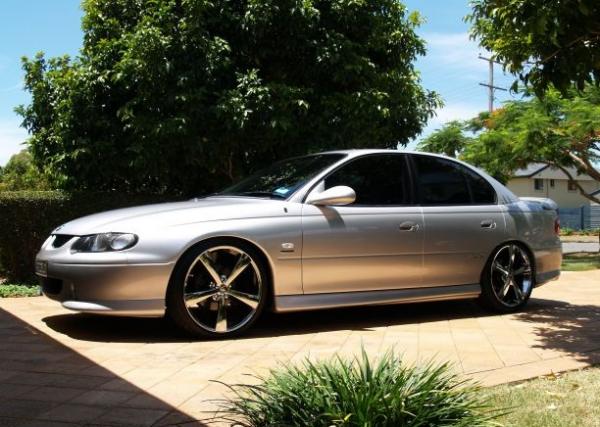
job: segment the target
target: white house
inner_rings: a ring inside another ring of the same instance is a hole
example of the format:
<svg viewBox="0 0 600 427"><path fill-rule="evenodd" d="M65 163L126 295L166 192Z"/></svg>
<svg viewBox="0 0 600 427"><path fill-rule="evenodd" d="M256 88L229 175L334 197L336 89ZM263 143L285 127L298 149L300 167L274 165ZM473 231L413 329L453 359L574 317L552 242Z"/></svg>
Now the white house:
<svg viewBox="0 0 600 427"><path fill-rule="evenodd" d="M559 169L540 163L532 163L525 168L517 170L508 182L506 186L518 196L541 197L547 197L552 199L558 204L559 208L579 208L583 206L590 206L592 202L581 195L577 187L574 183L570 182L566 174ZM579 174L575 168L568 168L569 172L584 189L588 194L600 190L600 183L589 176L585 174Z"/></svg>

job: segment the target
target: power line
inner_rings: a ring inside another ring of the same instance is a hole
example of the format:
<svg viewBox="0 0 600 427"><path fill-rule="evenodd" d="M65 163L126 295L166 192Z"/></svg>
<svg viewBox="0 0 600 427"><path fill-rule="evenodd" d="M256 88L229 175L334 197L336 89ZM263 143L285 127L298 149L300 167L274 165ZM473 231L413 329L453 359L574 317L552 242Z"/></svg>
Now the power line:
<svg viewBox="0 0 600 427"><path fill-rule="evenodd" d="M489 92L488 107L490 113L492 113L494 109L494 96L495 90L507 91L507 89L502 87L494 86L494 63L501 64L492 58L487 58L480 55L477 57L482 60L488 61L489 65L489 74L488 83L479 83L479 85L483 86L488 88Z"/></svg>

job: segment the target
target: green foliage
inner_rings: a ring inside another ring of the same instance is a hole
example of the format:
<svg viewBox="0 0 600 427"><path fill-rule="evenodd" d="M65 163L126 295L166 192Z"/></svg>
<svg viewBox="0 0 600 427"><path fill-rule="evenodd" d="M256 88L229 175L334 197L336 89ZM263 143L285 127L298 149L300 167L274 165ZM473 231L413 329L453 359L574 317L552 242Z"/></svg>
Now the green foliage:
<svg viewBox="0 0 600 427"><path fill-rule="evenodd" d="M165 197L150 195L107 193L67 193L59 191L21 191L17 192L0 192L0 265L2 269L0 275L5 277L12 282L29 282L36 281L33 272L34 259L43 242L54 228L70 220L100 211L152 202L163 201Z"/></svg>
<svg viewBox="0 0 600 427"><path fill-rule="evenodd" d="M424 41L414 33L421 20L417 14L409 14L398 0L357 1L353 0L269 0L236 2L195 0L84 0L84 42L79 58L45 58L43 54L24 60L25 84L33 97L30 105L17 108L32 136L28 142L34 158L63 188L92 191L161 192L195 194L214 190L240 176L283 157L331 148L390 147L405 143L418 134L439 103L437 95L422 88L412 62L425 52Z"/></svg>
<svg viewBox="0 0 600 427"><path fill-rule="evenodd" d="M549 90L544 98L526 98L522 100L508 102L492 114L482 113L476 118L463 123L465 131L475 132L474 137L465 144L460 156L463 160L483 168L502 182L510 178L515 170L533 162L547 163L560 168L574 167L581 173L586 173L600 183L600 172L596 166L600 160L600 88L593 86L587 86L582 92L571 90L566 98L555 90ZM444 128L428 138L434 140L443 134ZM586 193L581 193L591 200L600 202L597 198Z"/></svg>
<svg viewBox="0 0 600 427"><path fill-rule="evenodd" d="M591 270L600 269L600 253L589 253L583 252L581 253L573 253L565 254L562 261L561 270L566 271L586 271Z"/></svg>
<svg viewBox="0 0 600 427"><path fill-rule="evenodd" d="M40 290L38 286L34 286L26 284L15 284L1 283L0 281L0 298L25 297L37 296L40 295Z"/></svg>
<svg viewBox="0 0 600 427"><path fill-rule="evenodd" d="M480 122L480 126L483 131L476 139L476 143L468 146L464 153L464 159L482 166L495 175L508 176L516 169L524 166L531 162L545 162L562 168L572 166L600 181L600 174L594 165L600 159L598 152L600 145L600 88L588 85L581 93L572 90L569 97L564 97L554 90L549 91L543 99L535 98L507 103L500 109Z"/></svg>
<svg viewBox="0 0 600 427"><path fill-rule="evenodd" d="M31 154L27 150L24 150L12 156L4 168L0 168L0 191L36 190L46 190L50 187L46 178L37 168L33 163Z"/></svg>
<svg viewBox="0 0 600 427"><path fill-rule="evenodd" d="M505 68L518 75L521 81L534 88L538 95L543 94L552 84L565 94L573 82L581 90L586 83L600 82L600 2L596 0L571 0L559 1L537 0L471 0L472 14L466 18L472 23L471 35L480 41L481 46L493 52L497 60L505 64Z"/></svg>
<svg viewBox="0 0 600 427"><path fill-rule="evenodd" d="M464 124L458 121L452 121L447 123L440 129L419 142L417 149L421 151L444 154L451 157L456 157L458 153L462 152L471 139L464 134Z"/></svg>
<svg viewBox="0 0 600 427"><path fill-rule="evenodd" d="M225 413L241 421L242 426L311 426L315 427L346 426L366 427L407 426L486 426L495 425L491 420L499 413L491 411L485 400L481 399L479 388L461 380L450 371L448 364L436 365L431 363L421 367L405 366L400 357L388 352L374 365L363 351L362 358L350 362L339 358L323 362L313 363L307 360L301 367L285 366L271 372L269 377L261 379L261 384L255 386L247 385L231 386L236 396L225 404Z"/></svg>

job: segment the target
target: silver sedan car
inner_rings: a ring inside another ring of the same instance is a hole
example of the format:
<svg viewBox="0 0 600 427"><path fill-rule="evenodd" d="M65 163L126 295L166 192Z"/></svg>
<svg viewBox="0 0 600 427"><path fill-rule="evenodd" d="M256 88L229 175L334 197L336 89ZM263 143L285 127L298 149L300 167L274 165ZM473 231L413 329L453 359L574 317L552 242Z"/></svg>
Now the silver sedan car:
<svg viewBox="0 0 600 427"><path fill-rule="evenodd" d="M135 316L168 316L182 329L197 336L226 337L246 331L266 308L281 312L353 306L456 299L477 298L489 308L503 313L518 310L527 303L533 288L558 277L562 258L556 205L549 199L520 199L491 177L465 163L438 155L387 150L355 150L320 153L281 161L219 193L189 201L151 205L104 212L71 221L55 229L43 245L36 259L36 272L41 278L43 293L72 311Z"/></svg>

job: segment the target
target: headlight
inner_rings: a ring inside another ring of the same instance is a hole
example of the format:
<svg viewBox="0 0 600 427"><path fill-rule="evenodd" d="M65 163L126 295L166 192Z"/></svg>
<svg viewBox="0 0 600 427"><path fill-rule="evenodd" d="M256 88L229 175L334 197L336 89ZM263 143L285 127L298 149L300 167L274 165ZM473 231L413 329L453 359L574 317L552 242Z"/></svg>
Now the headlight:
<svg viewBox="0 0 600 427"><path fill-rule="evenodd" d="M129 233L100 233L102 234L97 234L80 237L72 246L72 250L79 252L96 252L119 251L130 248L136 244L138 240L137 235Z"/></svg>

